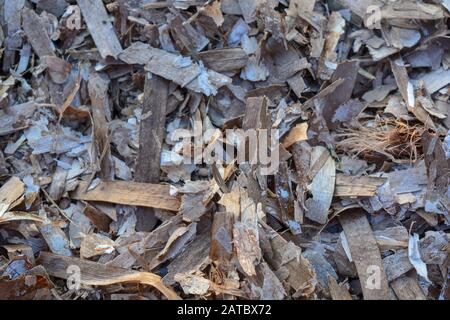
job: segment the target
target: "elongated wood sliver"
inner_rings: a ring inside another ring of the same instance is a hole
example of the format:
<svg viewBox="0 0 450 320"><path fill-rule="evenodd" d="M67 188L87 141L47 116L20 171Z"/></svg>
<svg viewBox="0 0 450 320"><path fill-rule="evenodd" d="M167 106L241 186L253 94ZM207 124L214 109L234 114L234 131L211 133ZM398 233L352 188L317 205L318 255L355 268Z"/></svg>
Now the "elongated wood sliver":
<svg viewBox="0 0 450 320"><path fill-rule="evenodd" d="M352 258L356 266L360 281L365 300L389 300L389 293L388 284L381 257L376 241L369 223L364 213L361 209L351 209L341 214L339 218L348 242Z"/></svg>

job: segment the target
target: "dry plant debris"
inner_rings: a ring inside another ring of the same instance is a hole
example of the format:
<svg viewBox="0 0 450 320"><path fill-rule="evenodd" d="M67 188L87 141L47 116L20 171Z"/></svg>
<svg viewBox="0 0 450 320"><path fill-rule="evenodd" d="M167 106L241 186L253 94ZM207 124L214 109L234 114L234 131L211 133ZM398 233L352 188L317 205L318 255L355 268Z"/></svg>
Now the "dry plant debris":
<svg viewBox="0 0 450 320"><path fill-rule="evenodd" d="M450 76L449 1L439 0L132 0L0 0L0 299L228 299L438 300L449 299L450 181Z"/></svg>

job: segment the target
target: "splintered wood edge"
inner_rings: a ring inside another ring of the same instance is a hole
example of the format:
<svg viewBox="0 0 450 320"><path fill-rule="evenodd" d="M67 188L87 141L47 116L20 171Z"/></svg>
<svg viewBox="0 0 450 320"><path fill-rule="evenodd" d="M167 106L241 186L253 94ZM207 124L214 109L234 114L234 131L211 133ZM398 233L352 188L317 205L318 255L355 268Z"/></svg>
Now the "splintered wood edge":
<svg viewBox="0 0 450 320"><path fill-rule="evenodd" d="M41 264L46 270L49 275L59 278L68 279L73 273L68 269L72 266L78 267L80 274L80 280L82 284L96 286L102 286L111 285L119 283L138 283L152 286L158 290L170 300L179 300L181 299L173 290L162 283L162 278L154 273L146 272L140 272L109 266L92 261L45 252L41 252L38 259L37 263Z"/></svg>

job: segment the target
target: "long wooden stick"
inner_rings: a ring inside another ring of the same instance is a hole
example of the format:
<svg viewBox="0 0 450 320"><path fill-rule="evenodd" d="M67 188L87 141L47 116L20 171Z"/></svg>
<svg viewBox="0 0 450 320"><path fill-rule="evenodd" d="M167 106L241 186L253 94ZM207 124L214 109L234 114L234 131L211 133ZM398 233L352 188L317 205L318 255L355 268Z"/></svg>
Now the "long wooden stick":
<svg viewBox="0 0 450 320"><path fill-rule="evenodd" d="M149 183L158 183L160 178L160 165L161 149L164 138L168 91L168 82L162 78L156 75L151 75L151 78L146 77L144 88L144 98L142 114L140 124L140 130L139 149L135 171L135 181ZM151 231L156 224L157 220L153 209L149 208L139 207L136 212L137 222L137 227L139 231Z"/></svg>

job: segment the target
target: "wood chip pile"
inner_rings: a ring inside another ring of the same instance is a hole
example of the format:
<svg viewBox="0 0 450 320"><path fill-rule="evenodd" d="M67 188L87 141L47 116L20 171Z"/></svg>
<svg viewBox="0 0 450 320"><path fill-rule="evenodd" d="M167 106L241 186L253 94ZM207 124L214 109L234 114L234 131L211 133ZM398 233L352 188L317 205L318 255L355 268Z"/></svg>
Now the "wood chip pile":
<svg viewBox="0 0 450 320"><path fill-rule="evenodd" d="M145 299L241 299L426 300L449 299L450 181L450 41L449 34L450 0L0 0L0 299L126 300Z"/></svg>

